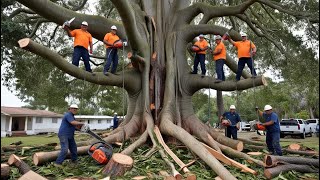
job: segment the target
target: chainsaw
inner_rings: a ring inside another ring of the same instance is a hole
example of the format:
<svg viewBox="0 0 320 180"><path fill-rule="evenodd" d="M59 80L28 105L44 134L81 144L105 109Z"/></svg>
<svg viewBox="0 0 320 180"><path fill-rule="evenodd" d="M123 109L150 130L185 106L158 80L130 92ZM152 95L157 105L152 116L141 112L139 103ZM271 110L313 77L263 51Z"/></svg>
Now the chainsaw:
<svg viewBox="0 0 320 180"><path fill-rule="evenodd" d="M64 22L64 25L63 23L62 28L64 28L66 26L70 27L71 23L74 21L75 17L74 17L68 21Z"/></svg>
<svg viewBox="0 0 320 180"><path fill-rule="evenodd" d="M107 164L111 158L113 153L113 149L111 145L105 141L98 135L92 131L91 131L89 126L85 124L83 126L82 124L80 131L83 132L90 134L90 135L100 141L91 145L88 151L88 154L99 164Z"/></svg>

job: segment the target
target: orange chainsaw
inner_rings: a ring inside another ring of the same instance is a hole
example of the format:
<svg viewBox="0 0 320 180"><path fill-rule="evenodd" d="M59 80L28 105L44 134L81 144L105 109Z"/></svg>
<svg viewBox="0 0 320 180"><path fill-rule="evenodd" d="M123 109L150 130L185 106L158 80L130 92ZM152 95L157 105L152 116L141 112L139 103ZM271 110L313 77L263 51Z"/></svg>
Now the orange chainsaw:
<svg viewBox="0 0 320 180"><path fill-rule="evenodd" d="M257 130L265 131L266 129L266 127L260 123L257 123L253 125L254 129Z"/></svg>

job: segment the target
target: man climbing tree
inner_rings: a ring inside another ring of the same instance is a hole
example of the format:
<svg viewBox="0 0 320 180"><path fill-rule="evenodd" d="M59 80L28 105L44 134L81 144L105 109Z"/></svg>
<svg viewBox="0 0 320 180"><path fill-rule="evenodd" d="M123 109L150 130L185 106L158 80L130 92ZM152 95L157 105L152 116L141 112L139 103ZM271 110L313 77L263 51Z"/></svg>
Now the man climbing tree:
<svg viewBox="0 0 320 180"><path fill-rule="evenodd" d="M70 29L76 29L82 21L86 20L91 23L89 31L93 37L102 42L106 31L113 25L117 25L117 33L121 37L127 37L128 43L126 51L132 64L132 68L126 68L118 75L110 74L107 78L100 69L95 76L66 62L63 56L63 52L59 52L59 48L55 49L48 48L48 44L44 44L31 34L25 32L23 37L19 36L19 47L38 55L49 61L61 71L76 78L103 86L116 86L125 89L128 94L128 105L124 120L112 134L103 139L109 142L122 142L134 137L139 137L120 153L130 155L135 149L144 144L149 138L155 146L159 145L153 133L157 126L162 135L171 136L184 144L201 159L222 179L237 179L213 156L208 156L209 152L200 142L201 141L214 149L231 157L240 157L257 163L262 166L261 162L249 157L244 153L240 152L243 147L243 142L225 137L212 128L205 125L197 117L192 106L192 97L195 92L204 88L209 88L221 91L245 90L253 87L267 85L264 76L258 76L252 80L246 71L242 72L244 79L237 82L227 81L220 83L214 83L215 78L201 76L190 74L190 66L186 63L188 59L187 52L188 46L198 34L208 34L223 35L229 30L219 24L219 19L230 19L229 25L236 26L244 22L248 25L248 31L252 32L261 37L266 44L277 54L284 53L289 49L278 41L274 41L268 25L261 22L261 18L257 11L265 16L280 16L275 12L275 8L282 15L289 15L295 18L318 24L319 20L312 13L287 10L282 4L274 1L256 0L241 1L227 6L221 0L220 4L199 3L187 0L164 0L160 1L154 0L129 1L123 0L116 0L106 1L112 3L112 9L117 10L117 24L108 14L98 15L81 14L49 0L17 0L19 6L24 5L22 12L31 16L40 17L60 25L67 19L75 17L75 21L71 24ZM152 60L156 63L155 67L153 93L155 97L150 97L150 68ZM235 73L238 67L235 60L227 56L226 65ZM232 29L229 33L233 41L240 41L242 36ZM156 113L152 114L150 107L150 98L154 98L154 107ZM284 56L279 55L276 63L283 63L287 62ZM279 30L278 34L284 33L282 28L277 27L275 31ZM264 8L269 9L271 14L265 12ZM12 13L13 17L21 12ZM24 59L27 55L17 56ZM166 161L168 167L172 167L170 163ZM94 142L88 140L88 145ZM279 26L275 21L274 26ZM163 154L163 159L167 159Z"/></svg>

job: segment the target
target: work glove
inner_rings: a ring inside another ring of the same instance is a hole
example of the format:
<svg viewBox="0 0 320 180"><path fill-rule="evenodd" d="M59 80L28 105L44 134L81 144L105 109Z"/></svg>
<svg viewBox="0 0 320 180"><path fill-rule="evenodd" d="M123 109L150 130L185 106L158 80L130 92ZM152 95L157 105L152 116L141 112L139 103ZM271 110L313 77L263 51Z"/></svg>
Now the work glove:
<svg viewBox="0 0 320 180"><path fill-rule="evenodd" d="M83 124L80 130L80 132L82 132L86 133L90 131L90 128L88 124Z"/></svg>

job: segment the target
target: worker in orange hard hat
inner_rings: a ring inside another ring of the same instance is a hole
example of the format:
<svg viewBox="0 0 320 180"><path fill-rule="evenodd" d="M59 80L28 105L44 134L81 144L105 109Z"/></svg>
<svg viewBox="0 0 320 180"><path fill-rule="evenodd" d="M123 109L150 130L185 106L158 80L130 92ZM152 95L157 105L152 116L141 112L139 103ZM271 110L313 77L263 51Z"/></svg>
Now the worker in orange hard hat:
<svg viewBox="0 0 320 180"><path fill-rule="evenodd" d="M118 63L118 47L114 46L114 43L119 40L120 40L119 36L117 36L117 28L114 24L112 27L111 25L111 31L105 35L105 36L103 41L106 47L106 61L103 72L105 76L106 75L107 75L112 62L112 66L111 73L115 75Z"/></svg>
<svg viewBox="0 0 320 180"><path fill-rule="evenodd" d="M281 156L282 156L282 152L280 144L280 123L278 117L278 115L274 112L272 111L272 107L269 105L265 105L264 110L264 112L260 111L258 107L256 107L256 111L257 111L259 115L263 117L265 121L266 122L261 124L261 125L266 127L266 143L270 154L275 154Z"/></svg>

